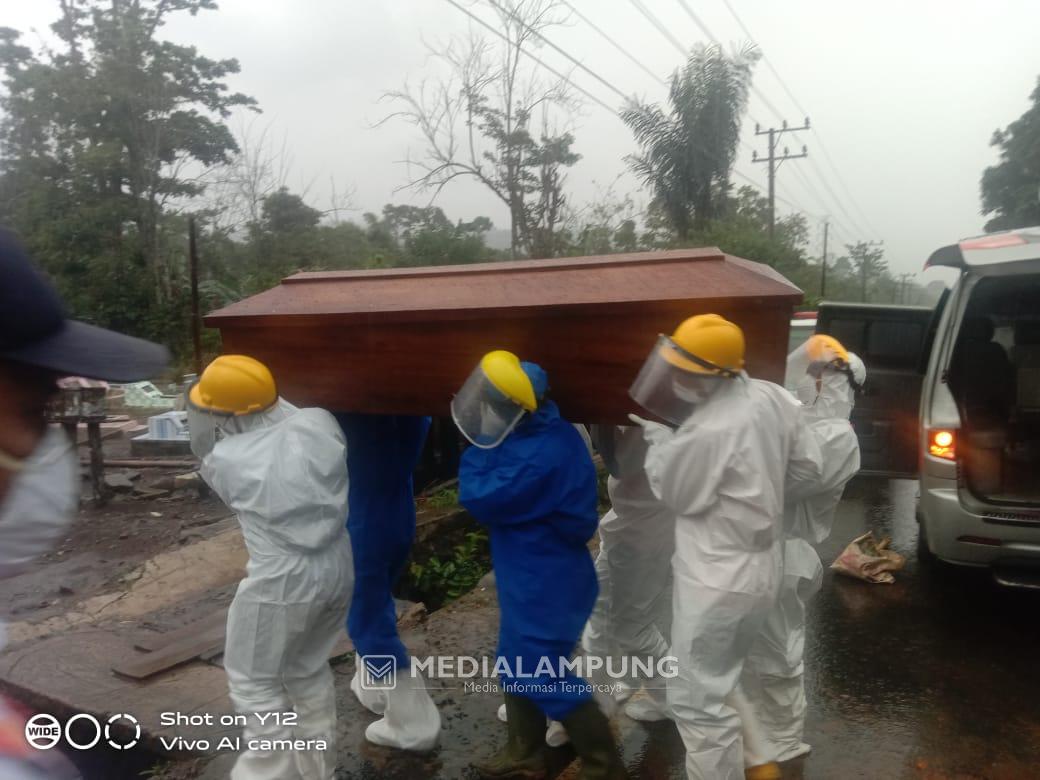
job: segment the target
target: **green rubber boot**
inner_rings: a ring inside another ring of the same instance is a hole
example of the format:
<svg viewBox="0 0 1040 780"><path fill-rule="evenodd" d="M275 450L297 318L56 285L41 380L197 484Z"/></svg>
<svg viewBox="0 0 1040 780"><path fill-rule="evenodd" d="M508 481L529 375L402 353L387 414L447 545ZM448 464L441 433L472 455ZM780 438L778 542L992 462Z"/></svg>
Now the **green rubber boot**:
<svg viewBox="0 0 1040 780"><path fill-rule="evenodd" d="M508 738L506 746L488 760L473 765L474 769L484 778L527 780L541 780L547 776L543 750L546 727L545 716L532 701L506 693L504 695L507 717Z"/></svg>
<svg viewBox="0 0 1040 780"><path fill-rule="evenodd" d="M582 763L579 777L585 780L627 780L628 774L618 754L609 722L598 705L591 699L581 704L561 721L570 737L571 743Z"/></svg>

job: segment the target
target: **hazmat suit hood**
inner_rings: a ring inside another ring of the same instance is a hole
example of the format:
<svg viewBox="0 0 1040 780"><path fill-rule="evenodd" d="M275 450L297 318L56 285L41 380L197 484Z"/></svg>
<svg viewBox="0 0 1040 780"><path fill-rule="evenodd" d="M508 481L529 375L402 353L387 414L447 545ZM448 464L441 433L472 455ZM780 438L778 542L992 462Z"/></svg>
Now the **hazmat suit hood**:
<svg viewBox="0 0 1040 780"><path fill-rule="evenodd" d="M866 379L866 369L861 359L854 353L849 352L849 373L826 369L819 380L805 373L798 381L796 388L796 395L806 408L806 416L812 420L829 419L849 419L851 412L855 405L856 390L853 384L862 387Z"/></svg>
<svg viewBox="0 0 1040 780"><path fill-rule="evenodd" d="M230 428L202 461L200 474L218 495L240 518L245 541L252 557L292 552L297 553L321 550L343 537L348 483L343 433L332 415L321 409L298 409L281 399L274 407L263 412L229 421Z"/></svg>

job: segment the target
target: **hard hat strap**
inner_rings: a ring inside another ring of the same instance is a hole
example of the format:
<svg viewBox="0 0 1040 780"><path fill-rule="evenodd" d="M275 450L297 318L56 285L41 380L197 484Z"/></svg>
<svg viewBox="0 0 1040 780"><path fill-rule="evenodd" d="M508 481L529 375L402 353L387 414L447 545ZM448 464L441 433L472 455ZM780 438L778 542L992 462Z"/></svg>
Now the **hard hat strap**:
<svg viewBox="0 0 1040 780"><path fill-rule="evenodd" d="M672 339L670 339L672 345L681 356L702 367L710 370L724 377L731 378L737 378L740 374L739 370L735 370L721 366L698 356L684 349Z"/></svg>

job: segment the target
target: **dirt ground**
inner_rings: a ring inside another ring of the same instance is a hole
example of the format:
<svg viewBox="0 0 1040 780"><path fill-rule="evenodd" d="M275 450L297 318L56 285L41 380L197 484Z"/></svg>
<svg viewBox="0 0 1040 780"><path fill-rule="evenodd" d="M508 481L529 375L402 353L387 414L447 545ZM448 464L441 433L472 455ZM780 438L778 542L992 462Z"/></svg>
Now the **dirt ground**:
<svg viewBox="0 0 1040 780"><path fill-rule="evenodd" d="M57 548L39 560L30 571L17 577L0 581L0 603L5 604L5 618L10 621L37 622L63 613L68 605L119 589L143 562L162 552L209 536L225 526L220 522L231 515L220 500L210 495L200 497L198 490L192 487L173 490L161 497L141 498L127 492L114 493L104 505L95 504L89 480L85 478L82 486L80 512L68 533ZM173 487L173 477L191 469L143 468L108 468L105 474L127 476L135 487L168 490ZM130 454L129 440L115 437L104 441L105 458L128 458ZM81 458L87 458L87 448L80 447Z"/></svg>

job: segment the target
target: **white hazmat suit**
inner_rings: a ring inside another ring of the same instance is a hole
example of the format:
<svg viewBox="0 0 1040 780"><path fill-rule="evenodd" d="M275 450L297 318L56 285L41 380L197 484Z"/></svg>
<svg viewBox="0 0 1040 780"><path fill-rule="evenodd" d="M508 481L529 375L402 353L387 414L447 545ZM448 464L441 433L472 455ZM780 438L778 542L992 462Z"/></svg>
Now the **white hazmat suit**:
<svg viewBox="0 0 1040 780"><path fill-rule="evenodd" d="M244 749L230 774L233 780L331 779L335 768L335 693L328 659L349 605L353 581L351 550L344 522L347 510L347 478L344 435L332 415L321 409L299 409L280 399L272 409L248 416L230 418L221 427L224 435L202 460L201 475L239 519L249 556L246 578L241 581L229 611L224 661L232 700L238 712L249 716L243 735ZM247 740L312 740L311 749L292 751L249 748Z"/></svg>
<svg viewBox="0 0 1040 780"><path fill-rule="evenodd" d="M637 720L656 721L667 717L665 679L656 673L658 661L668 656L671 621L671 560L675 547L675 514L653 494L644 467L648 445L639 426L595 426L594 437L609 472L608 489L612 507L601 519L599 527L600 546L596 566L600 587L599 597L582 637L583 650L588 655L604 658L611 656L628 659L626 683L633 689L643 688L645 694L635 696L625 708L627 714ZM654 674L644 675L649 659L653 662ZM609 678L608 683L618 684L618 680Z"/></svg>
<svg viewBox="0 0 1040 780"><path fill-rule="evenodd" d="M744 772L741 720L727 699L738 685L746 658L778 593L782 568L782 525L785 485L817 481L822 467L819 449L800 423L799 403L786 391L773 383L749 379L742 371L738 377L723 380L697 404L675 431L661 425L643 423L649 447L645 468L653 493L676 515L673 598L672 653L677 659L678 675L668 682L668 705L687 749L687 776L714 780L742 780Z"/></svg>
<svg viewBox="0 0 1040 780"><path fill-rule="evenodd" d="M821 589L823 566L813 545L823 542L829 535L845 485L860 468L859 444L849 421L855 395L847 374L825 369L819 381L806 374L788 381L804 405L802 412L803 425L822 451L823 467L818 483L792 486L785 502L784 573L779 597L751 651L741 682L760 734L756 750L747 750L746 759L749 766L789 760L809 752L810 746L803 741L806 704L803 663L808 601ZM867 374L860 358L849 353L849 365L855 381L861 386Z"/></svg>

